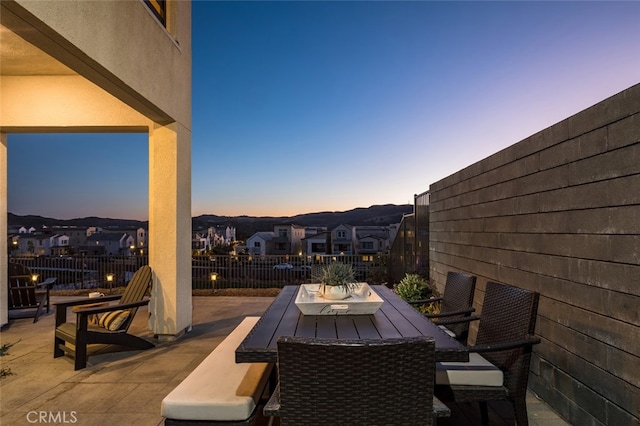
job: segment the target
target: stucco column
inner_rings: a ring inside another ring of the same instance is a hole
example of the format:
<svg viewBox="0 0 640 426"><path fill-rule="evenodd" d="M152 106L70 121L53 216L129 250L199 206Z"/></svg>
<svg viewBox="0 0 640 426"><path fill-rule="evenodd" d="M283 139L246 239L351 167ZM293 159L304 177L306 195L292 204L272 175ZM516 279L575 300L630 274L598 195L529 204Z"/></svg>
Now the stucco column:
<svg viewBox="0 0 640 426"><path fill-rule="evenodd" d="M0 326L4 325L8 323L8 287L7 283L8 257L8 242L7 237L8 233L7 222L7 135L4 133L0 133L0 225L0 234L4 241L0 246Z"/></svg>
<svg viewBox="0 0 640 426"><path fill-rule="evenodd" d="M150 130L149 145L149 263L153 271L154 280L150 308L150 327L160 340L171 340L183 334L192 324L191 215L191 132L176 122L166 126L156 125Z"/></svg>

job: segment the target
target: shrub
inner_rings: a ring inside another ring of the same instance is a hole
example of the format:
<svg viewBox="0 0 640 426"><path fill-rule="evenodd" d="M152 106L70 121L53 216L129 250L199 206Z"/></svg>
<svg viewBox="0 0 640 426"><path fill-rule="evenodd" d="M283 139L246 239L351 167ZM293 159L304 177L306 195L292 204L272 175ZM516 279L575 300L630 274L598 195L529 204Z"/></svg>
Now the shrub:
<svg viewBox="0 0 640 426"><path fill-rule="evenodd" d="M403 279L399 283L394 286L394 288L399 297L406 301L410 301L419 300L430 296L431 292L426 279L417 274L411 274L407 273Z"/></svg>
<svg viewBox="0 0 640 426"><path fill-rule="evenodd" d="M8 354L8 350L16 343L6 343L1 345L0 348L0 357ZM1 367L0 372L0 379L13 374L10 368Z"/></svg>
<svg viewBox="0 0 640 426"><path fill-rule="evenodd" d="M428 280L418 274L408 274L397 284L393 286L395 291L404 301L412 301L426 299L436 295L434 291L429 284ZM412 305L417 310L423 314L428 314L438 313L440 309L439 303L427 303L420 305Z"/></svg>

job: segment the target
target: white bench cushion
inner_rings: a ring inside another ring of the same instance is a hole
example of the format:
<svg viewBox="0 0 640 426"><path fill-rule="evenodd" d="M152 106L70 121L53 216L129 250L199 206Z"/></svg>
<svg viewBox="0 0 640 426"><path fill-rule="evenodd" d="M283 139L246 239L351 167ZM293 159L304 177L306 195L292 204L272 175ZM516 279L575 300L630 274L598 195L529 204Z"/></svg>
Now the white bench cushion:
<svg viewBox="0 0 640 426"><path fill-rule="evenodd" d="M503 386L503 372L497 367L492 364L478 353L469 353L469 362L440 362L436 363L436 385L467 385L490 386Z"/></svg>
<svg viewBox="0 0 640 426"><path fill-rule="evenodd" d="M260 317L246 317L213 351L206 359L170 393L162 400L162 417L181 420L211 420L215 421L234 420L245 420L250 417L262 392L272 365L264 363L235 363L235 351Z"/></svg>

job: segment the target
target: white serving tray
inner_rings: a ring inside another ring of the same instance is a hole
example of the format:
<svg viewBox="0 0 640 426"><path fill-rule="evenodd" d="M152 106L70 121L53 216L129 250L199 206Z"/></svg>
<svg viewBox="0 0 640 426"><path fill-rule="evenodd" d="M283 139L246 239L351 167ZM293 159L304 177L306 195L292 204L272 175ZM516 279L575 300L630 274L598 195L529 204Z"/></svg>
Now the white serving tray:
<svg viewBox="0 0 640 426"><path fill-rule="evenodd" d="M353 291L350 296L342 300L335 300L325 299L320 292L320 288L321 284L301 284L296 298L295 303L304 315L363 315L375 313L383 303L383 301L378 294L373 291L367 283L357 283L356 287Z"/></svg>

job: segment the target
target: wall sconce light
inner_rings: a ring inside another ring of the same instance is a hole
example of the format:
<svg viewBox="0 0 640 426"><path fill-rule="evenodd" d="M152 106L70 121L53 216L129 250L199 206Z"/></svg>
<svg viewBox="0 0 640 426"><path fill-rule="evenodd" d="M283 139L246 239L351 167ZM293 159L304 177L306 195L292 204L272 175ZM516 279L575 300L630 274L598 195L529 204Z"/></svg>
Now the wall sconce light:
<svg viewBox="0 0 640 426"><path fill-rule="evenodd" d="M31 277L32 282L34 282L34 283L38 281L39 275L37 274L32 274Z"/></svg>
<svg viewBox="0 0 640 426"><path fill-rule="evenodd" d="M214 284L217 280L217 273L213 272L210 275L210 279Z"/></svg>
<svg viewBox="0 0 640 426"><path fill-rule="evenodd" d="M113 273L110 273L106 274L106 281L110 283L112 283L114 280L114 275Z"/></svg>

